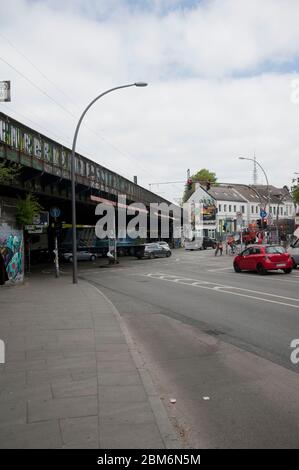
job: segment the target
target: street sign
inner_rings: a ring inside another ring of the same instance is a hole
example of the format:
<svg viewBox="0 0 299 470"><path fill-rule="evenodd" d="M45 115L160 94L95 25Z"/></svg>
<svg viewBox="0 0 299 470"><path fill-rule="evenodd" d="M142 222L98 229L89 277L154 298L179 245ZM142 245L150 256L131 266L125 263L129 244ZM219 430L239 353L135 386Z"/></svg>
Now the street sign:
<svg viewBox="0 0 299 470"><path fill-rule="evenodd" d="M33 224L35 225L39 225L44 227L48 227L49 223L49 212L45 211L41 211L40 213L36 215L33 219Z"/></svg>
<svg viewBox="0 0 299 470"><path fill-rule="evenodd" d="M261 218L265 218L267 216L267 212L264 210L260 210L260 216Z"/></svg>
<svg viewBox="0 0 299 470"><path fill-rule="evenodd" d="M56 218L58 218L60 216L61 212L59 208L57 207L53 207L50 209L50 213L51 217Z"/></svg>
<svg viewBox="0 0 299 470"><path fill-rule="evenodd" d="M0 81L0 102L7 102L11 101L10 88L10 81Z"/></svg>
<svg viewBox="0 0 299 470"><path fill-rule="evenodd" d="M43 233L43 226L37 225L28 225L24 228L27 230L28 234L39 234Z"/></svg>

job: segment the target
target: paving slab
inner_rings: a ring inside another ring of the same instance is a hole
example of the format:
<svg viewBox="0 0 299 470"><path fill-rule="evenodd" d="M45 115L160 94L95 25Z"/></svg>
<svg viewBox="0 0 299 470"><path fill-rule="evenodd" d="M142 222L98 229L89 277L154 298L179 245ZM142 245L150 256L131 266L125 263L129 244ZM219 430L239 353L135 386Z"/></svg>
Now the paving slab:
<svg viewBox="0 0 299 470"><path fill-rule="evenodd" d="M152 391L143 375L133 347L113 306L103 294L86 281L80 280L79 285L73 285L69 276L62 276L58 279L46 275L42 276L32 275L24 284L5 290L5 302L1 305L0 318L1 339L5 341L7 350L6 363L0 366L0 448L156 448L168 447L157 417L157 407L152 405ZM159 411L160 418L169 421L166 415Z"/></svg>

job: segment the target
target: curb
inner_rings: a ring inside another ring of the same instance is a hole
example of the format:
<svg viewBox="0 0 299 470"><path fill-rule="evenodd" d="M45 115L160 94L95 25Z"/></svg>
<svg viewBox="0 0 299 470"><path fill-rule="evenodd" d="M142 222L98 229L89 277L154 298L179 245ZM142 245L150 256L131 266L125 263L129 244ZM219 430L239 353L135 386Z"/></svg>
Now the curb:
<svg viewBox="0 0 299 470"><path fill-rule="evenodd" d="M169 418L162 402L157 392L150 373L146 368L140 352L136 349L135 345L122 317L117 309L110 299L98 288L84 278L84 282L85 282L96 290L105 300L110 306L114 315L116 316L120 324L121 329L124 335L134 362L139 373L151 407L156 420L157 425L166 449L181 449L182 447L180 442L170 422Z"/></svg>

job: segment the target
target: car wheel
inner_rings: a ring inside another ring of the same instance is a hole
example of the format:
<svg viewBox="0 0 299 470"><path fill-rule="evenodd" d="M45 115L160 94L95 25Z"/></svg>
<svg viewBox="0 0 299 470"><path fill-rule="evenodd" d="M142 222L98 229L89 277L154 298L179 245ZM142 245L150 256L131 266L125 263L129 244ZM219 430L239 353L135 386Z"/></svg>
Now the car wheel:
<svg viewBox="0 0 299 470"><path fill-rule="evenodd" d="M233 266L236 273L240 273L242 271L240 267L237 263L234 263Z"/></svg>
<svg viewBox="0 0 299 470"><path fill-rule="evenodd" d="M149 257L150 259L154 259L154 254L152 252Z"/></svg>
<svg viewBox="0 0 299 470"><path fill-rule="evenodd" d="M94 255L93 254L90 258L90 259L93 263L96 259L96 256Z"/></svg>
<svg viewBox="0 0 299 470"><path fill-rule="evenodd" d="M285 274L290 274L292 272L292 268L287 268L283 270Z"/></svg>
<svg viewBox="0 0 299 470"><path fill-rule="evenodd" d="M260 262L257 266L257 270L258 274L263 275L264 275L268 272L267 271L261 263Z"/></svg>
<svg viewBox="0 0 299 470"><path fill-rule="evenodd" d="M169 252L171 251L167 252L166 256L169 257L171 256L171 252Z"/></svg>

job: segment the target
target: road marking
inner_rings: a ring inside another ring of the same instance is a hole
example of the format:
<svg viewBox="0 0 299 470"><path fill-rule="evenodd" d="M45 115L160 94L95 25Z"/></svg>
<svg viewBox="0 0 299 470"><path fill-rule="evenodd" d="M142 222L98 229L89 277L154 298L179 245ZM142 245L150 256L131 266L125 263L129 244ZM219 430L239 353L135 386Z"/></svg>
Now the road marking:
<svg viewBox="0 0 299 470"><path fill-rule="evenodd" d="M231 270L232 269L231 266L229 267L220 268L208 269L207 271L211 272L225 270L229 270L229 269Z"/></svg>
<svg viewBox="0 0 299 470"><path fill-rule="evenodd" d="M270 277L264 276L258 276L258 279L262 281L269 282L273 280L274 281L275 281L298 284L299 282L299 281L295 281L291 279L295 278L298 278L299 280L299 276L293 275L287 275L289 279L282 279L281 276L283 276L284 278L284 274L279 273L272 276L268 276ZM248 274L250 273L243 272L239 274L239 276L244 277L250 277L252 280L256 274L257 273ZM231 275L235 277L238 275L234 272L233 268L228 268L226 269L231 269L231 272L226 273L227 275ZM211 271L212 270L207 270L207 272Z"/></svg>
<svg viewBox="0 0 299 470"><path fill-rule="evenodd" d="M240 296L256 300L260 300L266 302L273 303L299 309L299 299L295 298L287 297L260 291L232 286L224 285L217 283L212 282L199 279L187 278L182 276L178 276L162 273L149 273L147 274L139 274L143 276L148 277L153 279L162 280L179 284L188 285L192 287L196 287L205 289L209 290L213 290L220 293L226 293L231 295ZM289 303L262 297L259 297L259 295L285 300L296 302L296 304ZM256 295L248 295L251 294L258 294ZM241 292L235 292L237 291L243 291Z"/></svg>

